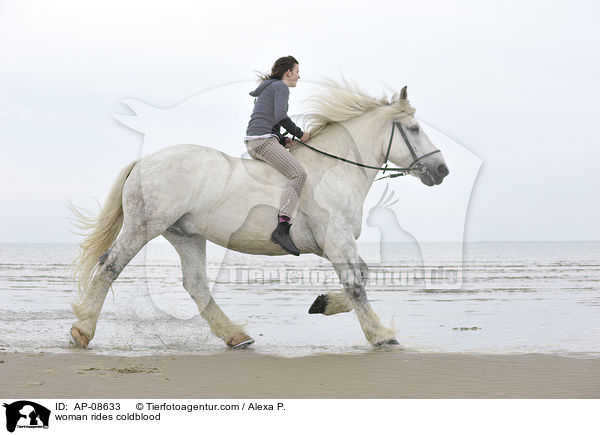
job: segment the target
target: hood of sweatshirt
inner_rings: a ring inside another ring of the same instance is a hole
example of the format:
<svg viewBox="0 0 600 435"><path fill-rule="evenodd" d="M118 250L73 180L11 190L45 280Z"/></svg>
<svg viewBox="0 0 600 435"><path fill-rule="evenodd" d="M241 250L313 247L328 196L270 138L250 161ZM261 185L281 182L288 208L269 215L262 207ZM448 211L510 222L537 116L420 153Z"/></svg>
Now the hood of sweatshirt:
<svg viewBox="0 0 600 435"><path fill-rule="evenodd" d="M263 81L256 89L248 94L253 97L258 97L263 90L268 86L274 82L278 80L276 79L270 79Z"/></svg>

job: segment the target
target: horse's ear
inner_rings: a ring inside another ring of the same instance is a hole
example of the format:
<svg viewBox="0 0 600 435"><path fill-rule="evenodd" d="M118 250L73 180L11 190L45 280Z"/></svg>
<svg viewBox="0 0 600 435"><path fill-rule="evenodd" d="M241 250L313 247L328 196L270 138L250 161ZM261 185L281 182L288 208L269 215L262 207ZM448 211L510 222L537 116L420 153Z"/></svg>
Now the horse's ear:
<svg viewBox="0 0 600 435"><path fill-rule="evenodd" d="M404 86L401 90L400 95L400 99L403 100L407 100L407 86Z"/></svg>

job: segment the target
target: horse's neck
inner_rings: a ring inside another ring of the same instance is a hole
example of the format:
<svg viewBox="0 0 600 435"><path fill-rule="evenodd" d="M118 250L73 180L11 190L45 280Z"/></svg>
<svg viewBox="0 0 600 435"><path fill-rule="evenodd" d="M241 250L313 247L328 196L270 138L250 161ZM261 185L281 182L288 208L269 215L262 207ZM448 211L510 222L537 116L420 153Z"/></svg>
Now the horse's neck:
<svg viewBox="0 0 600 435"><path fill-rule="evenodd" d="M386 123L379 113L373 112L341 123L337 123L327 127L322 133L317 136L316 146L324 151L349 160L371 166L379 167L383 165L384 156L381 145L381 139ZM339 185L344 186L351 182L359 187L364 201L378 171L373 169L360 168L347 162L344 173L348 180L339 180ZM320 162L326 163L326 159L332 158L319 155Z"/></svg>

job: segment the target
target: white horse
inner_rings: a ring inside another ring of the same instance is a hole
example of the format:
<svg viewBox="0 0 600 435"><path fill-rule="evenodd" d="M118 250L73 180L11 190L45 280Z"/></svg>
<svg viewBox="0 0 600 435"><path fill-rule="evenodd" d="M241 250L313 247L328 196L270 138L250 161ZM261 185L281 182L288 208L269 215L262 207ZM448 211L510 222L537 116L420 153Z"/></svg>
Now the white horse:
<svg viewBox="0 0 600 435"><path fill-rule="evenodd" d="M214 149L196 145L175 145L130 163L119 174L98 217L87 217L74 208L81 227L90 231L82 244L75 268L81 297L73 307L78 320L72 325L71 334L77 345L85 348L94 336L98 318L109 288L125 267L148 241L162 235L173 245L181 259L184 286L214 333L232 348L244 347L254 342L239 325L230 320L210 295L206 270L206 240L247 254L286 255L284 250L269 240L276 221L280 196L286 181L284 176L264 162L232 157ZM360 234L364 201L381 166L388 161L405 168L428 186L441 183L448 171L442 156L419 126L407 98L406 87L389 100L372 98L351 84L338 85L328 80L328 93L311 98L313 113L307 116L311 135L310 146L347 160L343 161L319 153L298 142L292 144L290 151L306 170L307 175L290 235L302 254L312 253L328 259L334 267L345 290L318 296L308 312L329 315L354 309L367 340L375 346L398 344L394 331L384 326L368 302L366 291L367 266L358 253L356 241ZM348 161L373 167L361 167Z"/></svg>

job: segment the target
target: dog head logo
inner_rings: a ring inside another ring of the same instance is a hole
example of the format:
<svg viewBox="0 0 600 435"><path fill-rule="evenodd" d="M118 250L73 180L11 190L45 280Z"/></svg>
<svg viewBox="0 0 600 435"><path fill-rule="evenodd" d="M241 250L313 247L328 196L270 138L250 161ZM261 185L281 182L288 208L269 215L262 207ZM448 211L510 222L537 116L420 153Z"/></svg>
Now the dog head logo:
<svg viewBox="0 0 600 435"><path fill-rule="evenodd" d="M50 415L51 411L48 409L34 402L24 400L2 405L6 408L6 427L9 432L14 432L17 427L22 428L48 428Z"/></svg>

